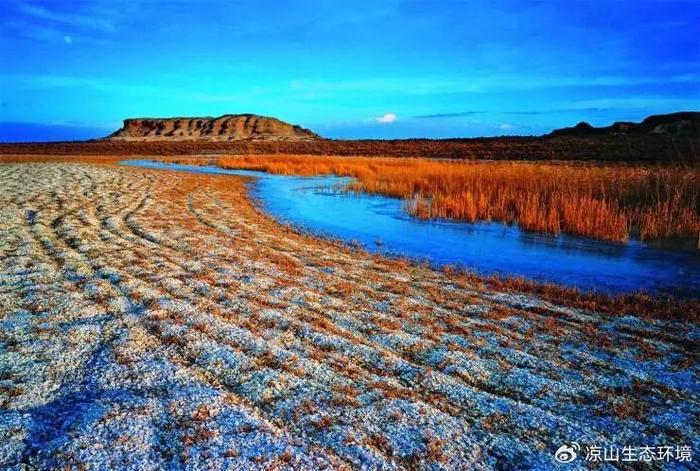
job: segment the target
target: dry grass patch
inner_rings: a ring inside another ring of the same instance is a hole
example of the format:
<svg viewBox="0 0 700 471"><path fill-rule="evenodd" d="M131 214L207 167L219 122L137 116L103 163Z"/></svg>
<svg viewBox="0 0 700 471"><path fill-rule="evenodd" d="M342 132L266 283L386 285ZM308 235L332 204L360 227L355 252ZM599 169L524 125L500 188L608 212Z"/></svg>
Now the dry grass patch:
<svg viewBox="0 0 700 471"><path fill-rule="evenodd" d="M216 164L224 168L242 168L279 174L310 175L331 174L355 177L357 182L351 185L351 189L406 199L407 212L421 218L445 218L469 221L496 220L517 224L527 230L557 234L562 232L615 241L626 241L634 230L642 240L675 236L699 237L700 217L698 213L700 174L697 169L676 167L635 167L615 165L560 165L514 162L450 162L419 159L328 157L282 155L278 156L244 156L219 158Z"/></svg>

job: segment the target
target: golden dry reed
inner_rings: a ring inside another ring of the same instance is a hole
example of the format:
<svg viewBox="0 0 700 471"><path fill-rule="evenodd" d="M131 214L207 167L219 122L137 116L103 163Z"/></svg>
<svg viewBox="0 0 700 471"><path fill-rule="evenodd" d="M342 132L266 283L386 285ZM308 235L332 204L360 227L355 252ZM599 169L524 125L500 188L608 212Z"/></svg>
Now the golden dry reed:
<svg viewBox="0 0 700 471"><path fill-rule="evenodd" d="M225 168L259 170L277 174L312 175L331 174L354 177L357 181L350 185L350 190L380 194L405 199L408 213L420 218L443 218L473 222L495 220L517 224L524 229L555 234L567 233L614 241L627 241L631 235L643 240L677 236L698 238L700 233L699 200L699 173L698 169L674 167L603 165L582 165L512 162L461 162L418 159L277 155L273 156L246 156L218 158L218 165Z"/></svg>

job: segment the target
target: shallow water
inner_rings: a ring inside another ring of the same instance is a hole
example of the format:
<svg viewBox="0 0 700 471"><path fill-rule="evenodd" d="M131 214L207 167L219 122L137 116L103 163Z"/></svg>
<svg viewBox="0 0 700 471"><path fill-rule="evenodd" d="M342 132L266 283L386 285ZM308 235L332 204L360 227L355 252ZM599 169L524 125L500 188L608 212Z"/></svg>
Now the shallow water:
<svg viewBox="0 0 700 471"><path fill-rule="evenodd" d="M525 277L540 281L549 281L564 285L615 293L640 290L696 297L700 291L700 254L696 251L680 251L655 248L636 241L620 244L564 235L557 236L527 232L513 226L495 222L468 223L445 221L421 221L406 215L401 200L375 195L347 193L341 190L350 179L334 176L312 177L283 176L244 170L228 170L215 167L160 163L146 160L130 160L122 164L149 168L249 176L256 178L251 184L252 194L269 214L281 222L291 224L314 234L358 242L371 251L425 260L436 266L447 264L462 266L483 274L497 273Z"/></svg>

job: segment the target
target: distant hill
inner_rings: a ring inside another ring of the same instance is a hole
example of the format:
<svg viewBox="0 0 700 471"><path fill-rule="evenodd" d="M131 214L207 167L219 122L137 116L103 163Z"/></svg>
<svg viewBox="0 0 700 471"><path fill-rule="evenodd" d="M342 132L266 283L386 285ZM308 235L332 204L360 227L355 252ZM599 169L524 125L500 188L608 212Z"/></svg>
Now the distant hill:
<svg viewBox="0 0 700 471"><path fill-rule="evenodd" d="M220 141L257 140L284 141L296 141L315 140L320 138L316 134L299 126L289 124L278 119L250 114L229 114L218 117L185 117L163 118L141 118L125 119L123 127L104 139L113 140L136 141L178 141L197 140Z"/></svg>
<svg viewBox="0 0 700 471"><path fill-rule="evenodd" d="M640 123L628 122L616 122L610 126L604 127L594 127L585 122L581 122L575 126L552 131L548 136L552 137L565 136L587 137L589 136L623 134L632 135L668 135L672 137L695 138L700 138L700 112L679 112L675 113L649 116Z"/></svg>
<svg viewBox="0 0 700 471"><path fill-rule="evenodd" d="M617 123L608 127L597 128L584 123L572 128L561 129L540 137L506 137L451 139L351 140L324 139L310 131L278 120L249 114L241 115L227 115L217 118L172 118L166 119L146 118L125 120L124 127L106 138L79 142L49 142L0 143L0 155L25 154L64 155L146 156L175 155L254 155L277 154L402 157L420 157L441 159L490 160L638 162L700 165L700 112L684 112L650 117L639 123Z"/></svg>

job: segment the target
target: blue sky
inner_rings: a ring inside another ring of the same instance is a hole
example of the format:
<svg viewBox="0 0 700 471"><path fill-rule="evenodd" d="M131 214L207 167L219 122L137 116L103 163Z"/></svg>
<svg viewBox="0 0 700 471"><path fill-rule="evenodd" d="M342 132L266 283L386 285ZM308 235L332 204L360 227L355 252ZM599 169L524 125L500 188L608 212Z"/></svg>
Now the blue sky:
<svg viewBox="0 0 700 471"><path fill-rule="evenodd" d="M602 126L616 120L638 120L650 114L700 109L700 1L491 1L487 2L431 1L298 1L294 2L142 0L0 1L0 140L55 138L83 138L101 136L120 126L122 118L140 116L193 116L248 112L275 116L334 138L448 137L515 134L538 134L583 120Z"/></svg>

